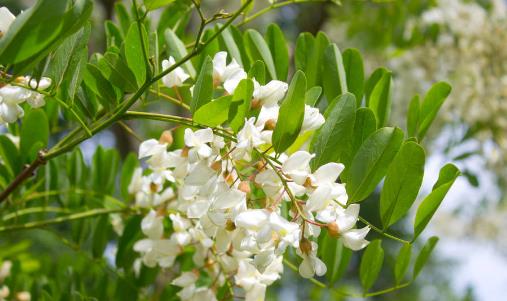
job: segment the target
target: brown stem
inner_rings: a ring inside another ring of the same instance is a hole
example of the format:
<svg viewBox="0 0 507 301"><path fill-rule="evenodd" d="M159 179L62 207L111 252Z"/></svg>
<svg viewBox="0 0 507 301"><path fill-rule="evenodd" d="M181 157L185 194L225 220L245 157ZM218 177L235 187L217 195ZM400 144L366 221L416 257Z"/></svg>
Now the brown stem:
<svg viewBox="0 0 507 301"><path fill-rule="evenodd" d="M46 152L44 150L40 150L37 155L37 158L18 175L7 187L0 195L0 203L6 200L9 195L16 189L16 187L26 180L26 179L31 177L39 166L44 165L46 162L45 156Z"/></svg>

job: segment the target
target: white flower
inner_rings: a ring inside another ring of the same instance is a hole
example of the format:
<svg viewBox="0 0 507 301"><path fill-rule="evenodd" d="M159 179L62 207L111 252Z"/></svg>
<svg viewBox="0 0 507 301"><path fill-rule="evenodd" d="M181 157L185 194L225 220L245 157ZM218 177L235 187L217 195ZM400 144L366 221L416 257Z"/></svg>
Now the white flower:
<svg viewBox="0 0 507 301"><path fill-rule="evenodd" d="M189 158L192 162L198 159L208 158L212 153L212 148L206 143L210 143L214 141L214 137L213 132L211 128L202 129L195 131L195 132L188 128L185 129L184 137L185 145L191 148L191 150L189 153Z"/></svg>
<svg viewBox="0 0 507 301"><path fill-rule="evenodd" d="M318 108L315 108L308 105L305 105L305 109L303 122L301 130L302 132L306 131L315 130L319 128L324 124L325 120L323 116L320 112Z"/></svg>
<svg viewBox="0 0 507 301"><path fill-rule="evenodd" d="M143 219L141 223L141 228L144 234L150 238L153 239L159 239L162 237L164 228L163 227L163 221L162 223L163 217L161 216L157 216L156 212L154 210L150 210L150 212Z"/></svg>
<svg viewBox="0 0 507 301"><path fill-rule="evenodd" d="M266 169L256 175L255 180L256 183L260 184L267 196L271 197L275 197L280 194L283 187L283 183L278 175L274 170L270 169Z"/></svg>
<svg viewBox="0 0 507 301"><path fill-rule="evenodd" d="M348 197L344 185L339 183L334 183L344 168L343 164L335 163L328 163L318 168L311 176L310 174L311 185L316 188L310 196L306 204L309 211L316 211L323 210L331 202L336 199L340 204L346 204Z"/></svg>
<svg viewBox="0 0 507 301"><path fill-rule="evenodd" d="M279 273L283 270L282 257L280 257L275 261L261 274L254 265L245 260L239 261L239 266L238 271L235 277L236 284L242 287L246 291L245 300L250 301L261 301L265 299L266 286L271 284L279 278Z"/></svg>
<svg viewBox="0 0 507 301"><path fill-rule="evenodd" d="M32 88L33 89L44 90L48 88L51 84L52 82L50 78L44 77L42 77L37 83L37 80L26 75L25 80L26 84ZM44 95L41 94L36 92L32 91L30 95L26 100L29 103L31 107L36 108L43 107L41 106L45 105Z"/></svg>
<svg viewBox="0 0 507 301"><path fill-rule="evenodd" d="M245 121L244 127L240 130L237 136L237 140L236 149L233 154L238 159L246 158L246 159L250 158L250 154L254 147L264 144L264 141L262 140L261 133L255 125L255 118L253 117Z"/></svg>
<svg viewBox="0 0 507 301"><path fill-rule="evenodd" d="M273 80L262 87L258 82L254 81L254 85L253 100L259 101L262 106L270 107L278 104L278 103L285 95L288 89L288 84L284 82L276 80Z"/></svg>
<svg viewBox="0 0 507 301"><path fill-rule="evenodd" d="M8 8L4 7L0 7L0 38L5 35L9 28L16 18L9 10Z"/></svg>
<svg viewBox="0 0 507 301"><path fill-rule="evenodd" d="M147 238L136 242L133 247L135 251L141 253L143 263L149 267L155 267L157 264L161 267L168 267L172 266L176 257L179 253L180 249L176 242L168 239L151 239Z"/></svg>
<svg viewBox="0 0 507 301"><path fill-rule="evenodd" d="M0 88L0 122L5 123L12 123L24 115L24 111L19 105L31 96L31 92L21 87L9 85Z"/></svg>
<svg viewBox="0 0 507 301"><path fill-rule="evenodd" d="M213 61L213 78L215 84L223 83L223 87L229 94L233 94L235 89L241 80L247 78L247 74L239 64L233 59L229 65L226 65L227 53L223 51L215 54Z"/></svg>
<svg viewBox="0 0 507 301"><path fill-rule="evenodd" d="M312 158L315 157L315 154L311 154L306 151L298 151L289 156L289 158L282 164L282 170L286 175L290 176L293 181L297 184L302 185L305 183L308 177L311 173L310 165L309 164Z"/></svg>
<svg viewBox="0 0 507 301"><path fill-rule="evenodd" d="M184 81L188 79L190 76L181 67L177 67L172 71L170 72L162 78L162 81L165 86L170 88L174 87L178 87L182 86ZM169 60L163 60L162 64L163 70L167 70L168 69L175 64L175 59L171 56L170 55Z"/></svg>
<svg viewBox="0 0 507 301"><path fill-rule="evenodd" d="M346 209L336 204L332 204L318 214L316 219L328 223L336 223L339 236L341 237L344 245L352 250L357 251L367 246L369 242L365 240L365 238L371 228L367 227L359 229L353 229L358 219L360 208L360 204L355 204L349 205Z"/></svg>
<svg viewBox="0 0 507 301"><path fill-rule="evenodd" d="M299 266L299 272L302 277L307 278L311 278L315 275L319 276L323 276L327 272L327 268L324 262L317 257L317 249L318 245L312 241L311 244L311 249L308 254L304 253L298 248L296 253L304 259Z"/></svg>

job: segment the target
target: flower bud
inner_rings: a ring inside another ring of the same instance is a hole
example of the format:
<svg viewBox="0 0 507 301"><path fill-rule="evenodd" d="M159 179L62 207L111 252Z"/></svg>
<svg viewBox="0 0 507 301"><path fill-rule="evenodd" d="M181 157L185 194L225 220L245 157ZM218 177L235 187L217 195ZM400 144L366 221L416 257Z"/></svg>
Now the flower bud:
<svg viewBox="0 0 507 301"><path fill-rule="evenodd" d="M332 223L328 223L326 226L328 230L328 234L333 237L338 238L340 235L339 228L336 222L330 222Z"/></svg>
<svg viewBox="0 0 507 301"><path fill-rule="evenodd" d="M210 169L216 170L214 171L220 172L222 168L222 162L220 161L216 161L212 163L210 167L212 168Z"/></svg>
<svg viewBox="0 0 507 301"><path fill-rule="evenodd" d="M241 181L238 186L238 189L241 191L247 193L245 194L249 194L251 191L250 185L249 181Z"/></svg>
<svg viewBox="0 0 507 301"><path fill-rule="evenodd" d="M15 82L21 84L23 84L25 82L25 78L21 76L17 77L16 76Z"/></svg>
<svg viewBox="0 0 507 301"><path fill-rule="evenodd" d="M253 99L251 102L251 108L254 109L259 109L261 106L261 101L258 99Z"/></svg>
<svg viewBox="0 0 507 301"><path fill-rule="evenodd" d="M310 241L307 239L303 237L300 241L300 249L304 254L308 255L310 254L312 250L312 246Z"/></svg>
<svg viewBox="0 0 507 301"><path fill-rule="evenodd" d="M171 131L167 130L160 135L159 142L163 144L171 145L173 142L174 141L173 138Z"/></svg>
<svg viewBox="0 0 507 301"><path fill-rule="evenodd" d="M274 130L276 126L276 120L274 119L270 119L266 121L264 128L264 130Z"/></svg>
<svg viewBox="0 0 507 301"><path fill-rule="evenodd" d="M158 185L155 183L151 182L149 187L151 192L154 193L156 193L158 190Z"/></svg>
<svg viewBox="0 0 507 301"><path fill-rule="evenodd" d="M189 153L189 148L185 146L182 150L181 155L181 157L187 158Z"/></svg>

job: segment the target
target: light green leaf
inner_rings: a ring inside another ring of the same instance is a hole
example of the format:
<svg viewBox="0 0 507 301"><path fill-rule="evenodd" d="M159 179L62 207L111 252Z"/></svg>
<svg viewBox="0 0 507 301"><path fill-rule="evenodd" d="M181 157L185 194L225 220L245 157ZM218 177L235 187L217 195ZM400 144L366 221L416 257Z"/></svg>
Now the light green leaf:
<svg viewBox="0 0 507 301"><path fill-rule="evenodd" d="M413 279L415 279L419 274L429 258L431 254L439 239L439 238L434 236L430 238L429 238L421 250L416 260L414 267L413 275Z"/></svg>
<svg viewBox="0 0 507 301"><path fill-rule="evenodd" d="M322 93L322 89L320 86L316 86L311 88L306 92L305 97L305 104L312 106L315 106L317 103Z"/></svg>
<svg viewBox="0 0 507 301"><path fill-rule="evenodd" d="M407 116L407 133L408 137L416 137L419 122L420 108L420 103L419 96L417 95L412 98L412 99L409 105Z"/></svg>
<svg viewBox="0 0 507 301"><path fill-rule="evenodd" d="M165 32L166 43L169 55L173 56L176 62L177 62L187 55L187 51L184 44L172 29L167 29ZM196 71L192 64L190 60L185 62L182 66L185 70L192 78L196 78Z"/></svg>
<svg viewBox="0 0 507 301"><path fill-rule="evenodd" d="M322 127L316 132L310 146L310 151L316 155L312 161L311 164L313 170L324 164L331 162L340 162L343 155L350 147L352 140L352 136L355 120L356 103L354 95L347 93L338 97L330 104L325 113L326 120Z"/></svg>
<svg viewBox="0 0 507 301"><path fill-rule="evenodd" d="M459 169L452 164L446 164L440 171L438 180L433 187L432 191L420 204L416 214L414 225L414 236L413 241L417 238L427 225L438 208L449 190L460 173Z"/></svg>
<svg viewBox="0 0 507 301"><path fill-rule="evenodd" d="M228 120L229 112L229 108L231 103L232 97L231 95L227 95L211 101L203 105L194 113L193 120L198 123L206 126L215 127L223 123Z"/></svg>
<svg viewBox="0 0 507 301"><path fill-rule="evenodd" d="M410 244L404 244L400 249L400 250L395 262L394 272L395 276L395 280L396 284L400 284L404 277L410 263L412 245Z"/></svg>
<svg viewBox="0 0 507 301"><path fill-rule="evenodd" d="M324 53L322 81L324 93L327 99L331 100L340 95L344 94L348 92L346 76L341 53L336 44L330 44L326 49Z"/></svg>
<svg viewBox="0 0 507 301"><path fill-rule="evenodd" d="M360 53L357 49L349 48L344 51L342 55L343 63L345 71L347 81L347 85L348 91L355 95L358 107L361 105L363 96L364 82L364 70L363 61Z"/></svg>
<svg viewBox="0 0 507 301"><path fill-rule="evenodd" d="M364 91L366 102L366 107L367 105L368 107L369 103L370 96L374 88L383 75L389 72L390 71L384 68L378 68L372 73L368 79L365 84Z"/></svg>
<svg viewBox="0 0 507 301"><path fill-rule="evenodd" d="M227 27L227 28L223 30L219 37L220 42L223 44L227 51L237 63L244 67L243 59L240 48L236 42L230 27ZM221 28L224 25L220 24L217 24L217 29Z"/></svg>
<svg viewBox="0 0 507 301"><path fill-rule="evenodd" d="M104 107L109 108L115 103L117 97L115 92L112 86L102 74L98 68L94 65L88 63L85 71L83 76L84 82L98 97L99 95L99 100Z"/></svg>
<svg viewBox="0 0 507 301"><path fill-rule="evenodd" d="M23 158L23 161L27 162L33 155L33 146L39 146L39 149L36 149L35 152L47 146L48 141L49 137L49 122L44 111L40 109L35 109L28 112L28 114L24 117L20 133L20 153Z"/></svg>
<svg viewBox="0 0 507 301"><path fill-rule="evenodd" d="M378 184L386 174L389 166L399 149L403 140L404 133L399 128L386 127L378 130L368 137L361 146L353 159L348 172L346 182L347 193L349 197L349 203L356 203L362 201L372 193Z"/></svg>
<svg viewBox="0 0 507 301"><path fill-rule="evenodd" d="M285 81L287 80L287 78L289 67L289 52L284 34L278 25L273 23L268 26L267 31L265 35L265 40L266 40L272 55L275 65L276 72L278 80Z"/></svg>
<svg viewBox="0 0 507 301"><path fill-rule="evenodd" d="M391 72L385 72L376 84L373 89L371 93L369 98L368 107L372 109L376 117L377 123L377 128L385 126L389 119L390 109L391 103L390 96L391 76Z"/></svg>
<svg viewBox="0 0 507 301"><path fill-rule="evenodd" d="M142 25L142 36L144 41L141 43L141 35L140 35L137 22L133 22L130 26L126 36L124 44L125 54L126 61L129 68L134 74L136 78L137 82L139 86L143 85L146 80L147 76L147 67L145 63L144 55L142 47L144 42L145 47L148 47L148 42L147 33ZM145 49L146 53L149 53L147 48Z"/></svg>
<svg viewBox="0 0 507 301"><path fill-rule="evenodd" d="M194 113L202 106L211 101L213 94L213 63L211 58L207 57L204 62L201 69L196 81L193 93L192 101L190 106L191 108L191 112Z"/></svg>
<svg viewBox="0 0 507 301"><path fill-rule="evenodd" d="M292 79L288 89L287 95L281 105L279 113L279 117L272 135L274 150L278 153L284 152L297 138L300 132L303 120L305 108L306 78L303 72L297 71Z"/></svg>
<svg viewBox="0 0 507 301"><path fill-rule="evenodd" d="M359 272L361 283L365 292L367 292L373 285L377 279L381 270L384 258L384 251L381 245L381 240L375 240L370 242L363 254L360 265L360 269Z"/></svg>
<svg viewBox="0 0 507 301"><path fill-rule="evenodd" d="M440 82L433 85L427 93L421 105L419 119L418 138L420 142L424 137L431 124L435 118L440 108L447 97L451 91L451 87L448 83Z"/></svg>
<svg viewBox="0 0 507 301"><path fill-rule="evenodd" d="M259 84L264 85L266 84L266 73L265 64L261 61L259 60L254 62L254 63L248 72L248 78L255 79Z"/></svg>
<svg viewBox="0 0 507 301"><path fill-rule="evenodd" d="M176 0L144 0L144 4L146 8L148 11L157 9L172 3Z"/></svg>
<svg viewBox="0 0 507 301"><path fill-rule="evenodd" d="M389 167L380 198L380 214L382 223L385 229L396 222L407 213L417 197L423 179L425 160L425 153L423 148L415 142L408 141L403 144L400 150Z"/></svg>
<svg viewBox="0 0 507 301"><path fill-rule="evenodd" d="M277 75L274 61L269 48L266 42L263 38L260 33L252 29L248 29L245 33L245 39L247 47L247 50L252 61L261 60L265 63L268 73L269 77L272 79L277 79Z"/></svg>

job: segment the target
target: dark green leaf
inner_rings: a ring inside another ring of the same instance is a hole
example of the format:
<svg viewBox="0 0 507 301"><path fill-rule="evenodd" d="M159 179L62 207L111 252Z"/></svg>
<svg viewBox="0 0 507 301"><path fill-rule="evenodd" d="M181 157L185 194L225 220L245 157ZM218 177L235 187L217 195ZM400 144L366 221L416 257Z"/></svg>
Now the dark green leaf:
<svg viewBox="0 0 507 301"><path fill-rule="evenodd" d="M5 165L6 168L9 172L10 176L16 176L20 171L22 164L19 151L12 141L5 135L0 135L0 160L1 164Z"/></svg>
<svg viewBox="0 0 507 301"><path fill-rule="evenodd" d="M312 106L315 106L317 103L322 93L322 89L320 86L316 86L311 88L306 92L305 97L305 104Z"/></svg>
<svg viewBox="0 0 507 301"><path fill-rule="evenodd" d="M94 258L102 258L105 249L107 245L109 236L111 231L111 225L109 221L109 215L104 215L99 217L98 217L93 234L92 253Z"/></svg>
<svg viewBox="0 0 507 301"><path fill-rule="evenodd" d="M423 179L425 160L425 154L424 150L421 146L414 142L405 142L389 167L380 198L380 214L382 223L385 229L396 222L407 213L417 197Z"/></svg>
<svg viewBox="0 0 507 301"><path fill-rule="evenodd" d="M279 117L272 135L274 150L278 153L284 152L297 138L302 126L305 108L306 78L303 72L297 71L292 79L288 89L287 95L281 105L279 113Z"/></svg>
<svg viewBox="0 0 507 301"><path fill-rule="evenodd" d="M368 137L362 145L353 159L347 174L347 183L346 187L349 198L349 203L354 203L362 201L372 193L378 184L386 174L389 166L399 149L403 140L404 133L398 128L385 127L378 130Z"/></svg>
<svg viewBox="0 0 507 301"><path fill-rule="evenodd" d="M143 48L144 43L146 53L149 53L147 48L148 46L148 41L147 34L143 26L141 24L141 33L139 32L139 28L137 22L133 22L130 26L125 38L124 46L125 52L125 57L129 68L134 74L136 79L139 86L143 85L146 80L147 76L147 67L145 63ZM141 35L142 33L143 40L141 40Z"/></svg>
<svg viewBox="0 0 507 301"><path fill-rule="evenodd" d="M243 79L238 85L235 90L233 95L231 107L229 111L229 120L230 126L236 134L243 126L249 110L250 110L251 100L253 93L254 88L253 81L249 79Z"/></svg>
<svg viewBox="0 0 507 301"><path fill-rule="evenodd" d="M262 61L258 60L253 64L248 73L248 78L255 79L259 84L264 85L266 84L266 72L265 65Z"/></svg>
<svg viewBox="0 0 507 301"><path fill-rule="evenodd" d="M371 92L369 99L368 106L374 112L377 122L377 128L385 126L389 119L390 109L391 103L390 96L391 76L391 72L385 72L376 84Z"/></svg>
<svg viewBox="0 0 507 301"><path fill-rule="evenodd" d="M360 277L361 283L365 292L367 292L373 285L377 279L381 270L384 258L384 252L381 245L381 240L375 240L370 242L363 254L361 261L359 273Z"/></svg>
<svg viewBox="0 0 507 301"><path fill-rule="evenodd" d="M383 75L389 72L390 71L384 68L377 68L371 75L368 79L365 84L364 90L366 102L366 107L367 105L368 107L369 103L370 96L374 88Z"/></svg>
<svg viewBox="0 0 507 301"><path fill-rule="evenodd" d="M102 105L107 108L112 106L115 102L117 98L116 93L112 86L102 74L98 68L94 65L88 63L85 71L83 76L84 82L88 88L94 92L98 96L101 101Z"/></svg>
<svg viewBox="0 0 507 301"><path fill-rule="evenodd" d="M126 158L123 164L121 173L120 178L120 191L121 195L124 200L128 200L129 196L128 188L130 184L135 170L138 166L138 160L136 154L132 153L129 153L129 154Z"/></svg>
<svg viewBox="0 0 507 301"><path fill-rule="evenodd" d="M135 76L124 61L118 54L111 52L106 52L104 56L99 59L98 64L101 72L106 79L112 84L118 87L123 91L128 93L135 92L137 89L136 77Z"/></svg>
<svg viewBox="0 0 507 301"><path fill-rule="evenodd" d="M350 147L352 140L352 136L355 120L356 103L354 95L347 93L338 97L330 104L325 113L326 120L322 127L316 132L310 146L310 151L316 155L312 161L311 165L313 170L324 164L331 162L340 162L343 155Z"/></svg>

